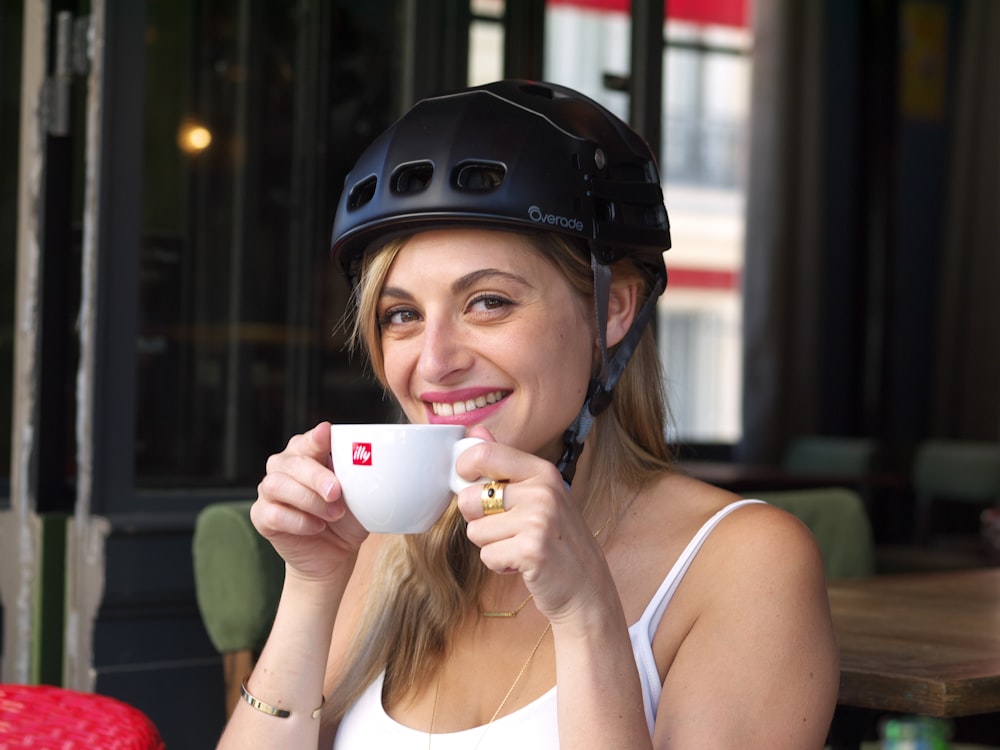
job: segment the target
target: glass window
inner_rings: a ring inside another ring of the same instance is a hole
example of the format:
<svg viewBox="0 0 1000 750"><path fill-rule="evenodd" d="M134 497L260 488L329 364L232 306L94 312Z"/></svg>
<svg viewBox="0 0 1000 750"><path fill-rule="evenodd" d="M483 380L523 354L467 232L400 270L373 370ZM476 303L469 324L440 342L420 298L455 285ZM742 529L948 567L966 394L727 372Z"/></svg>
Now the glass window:
<svg viewBox="0 0 1000 750"><path fill-rule="evenodd" d="M660 345L675 422L676 437L687 442L735 443L741 436L742 323L740 282L743 258L745 181L749 106L749 31L746 27L668 18L666 32L663 156L666 201L671 217L673 247L667 256L670 275L668 290L660 304Z"/></svg>
<svg viewBox="0 0 1000 750"><path fill-rule="evenodd" d="M673 247L667 254L669 286L658 307L658 339L674 421L672 438L690 442L736 442L740 437L741 347L741 276L743 253L743 217L750 39L744 3L666 3L661 171L672 230ZM626 77L630 66L630 30L629 3L622 0L549 0L547 8L546 78L581 90L624 118L628 117L628 95L605 88L605 77Z"/></svg>
<svg viewBox="0 0 1000 750"><path fill-rule="evenodd" d="M469 33L469 62L468 81L469 85L478 85L501 79L504 71L504 28L505 0L470 0L470 7L472 14Z"/></svg>
<svg viewBox="0 0 1000 750"><path fill-rule="evenodd" d="M335 204L344 176L362 147L392 121L395 103L392 43L394 2L250 3L227 0L147 1L145 134L140 257L135 479L140 487L255 485L268 455L281 448L289 436L318 422L392 419L378 386L344 350L343 315L348 292L330 263L327 251Z"/></svg>

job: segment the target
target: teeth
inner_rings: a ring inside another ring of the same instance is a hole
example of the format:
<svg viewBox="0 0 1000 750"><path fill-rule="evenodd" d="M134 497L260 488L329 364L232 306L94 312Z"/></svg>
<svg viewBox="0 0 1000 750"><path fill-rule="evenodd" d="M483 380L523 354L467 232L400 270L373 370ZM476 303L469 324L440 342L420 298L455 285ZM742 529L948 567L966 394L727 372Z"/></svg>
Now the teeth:
<svg viewBox="0 0 1000 750"><path fill-rule="evenodd" d="M435 402L432 405L433 412L439 416L451 416L464 414L497 402L504 396L503 392L499 391L495 391L475 398L464 401L459 401L451 403Z"/></svg>

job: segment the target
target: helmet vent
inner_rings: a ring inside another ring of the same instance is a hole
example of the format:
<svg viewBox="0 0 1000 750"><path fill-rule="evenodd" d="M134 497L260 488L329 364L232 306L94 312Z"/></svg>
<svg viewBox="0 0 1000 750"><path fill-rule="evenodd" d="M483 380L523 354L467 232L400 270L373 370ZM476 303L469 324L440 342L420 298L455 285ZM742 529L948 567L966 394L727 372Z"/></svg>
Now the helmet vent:
<svg viewBox="0 0 1000 750"><path fill-rule="evenodd" d="M412 194L420 192L426 189L430 183L434 172L434 165L430 162L418 162L401 166L395 172L392 179L392 191L398 194Z"/></svg>
<svg viewBox="0 0 1000 750"><path fill-rule="evenodd" d="M551 87L538 84L538 83L531 82L529 83L525 83L519 86L520 91L526 94L545 98L550 100L555 98L555 93Z"/></svg>
<svg viewBox="0 0 1000 750"><path fill-rule="evenodd" d="M456 187L462 190L481 192L489 191L497 188L502 184L506 176L506 168L503 164L490 162L469 162L458 165L454 174L454 180Z"/></svg>
<svg viewBox="0 0 1000 750"><path fill-rule="evenodd" d="M361 208L370 202L374 197L378 180L376 176L372 175L354 186L351 190L347 200L347 206L349 210L356 210Z"/></svg>

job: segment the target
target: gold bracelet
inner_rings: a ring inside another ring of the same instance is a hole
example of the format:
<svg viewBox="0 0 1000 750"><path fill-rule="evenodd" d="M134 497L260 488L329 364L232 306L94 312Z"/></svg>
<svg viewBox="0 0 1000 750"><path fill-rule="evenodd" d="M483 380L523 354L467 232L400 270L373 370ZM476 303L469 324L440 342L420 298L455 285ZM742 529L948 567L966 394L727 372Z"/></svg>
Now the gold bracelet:
<svg viewBox="0 0 1000 750"><path fill-rule="evenodd" d="M291 711L279 708L263 701L252 695L248 690L246 684L248 677L242 680L240 687L240 696L248 705L255 709L268 715L283 719L291 716ZM325 701L325 696L320 706L311 712L311 718L315 719L319 718Z"/></svg>

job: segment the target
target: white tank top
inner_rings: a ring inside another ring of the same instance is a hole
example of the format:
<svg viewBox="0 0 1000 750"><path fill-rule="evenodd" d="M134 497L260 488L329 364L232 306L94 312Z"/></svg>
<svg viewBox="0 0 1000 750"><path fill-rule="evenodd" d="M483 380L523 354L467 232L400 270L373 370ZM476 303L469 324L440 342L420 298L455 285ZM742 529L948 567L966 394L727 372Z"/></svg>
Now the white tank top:
<svg viewBox="0 0 1000 750"><path fill-rule="evenodd" d="M431 737L433 750L510 750L511 746L523 750L554 750L559 747L557 713L557 687L553 688L537 699L516 711L495 720L492 724L452 733L437 733ZM668 605L691 563L708 535L722 519L735 509L760 500L740 500L721 509L700 528L676 561L638 621L628 629L640 679L646 719L652 736L662 685L652 649L652 641ZM384 675L380 675L366 690L344 716L334 742L334 750L369 750L374 747L391 747L395 750L423 750L428 747L428 733L399 724L385 712L381 699Z"/></svg>

